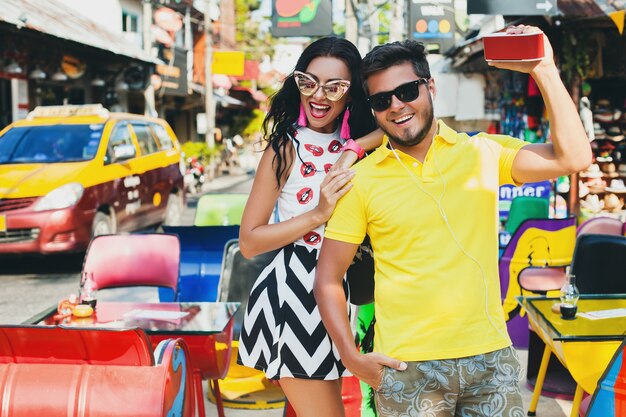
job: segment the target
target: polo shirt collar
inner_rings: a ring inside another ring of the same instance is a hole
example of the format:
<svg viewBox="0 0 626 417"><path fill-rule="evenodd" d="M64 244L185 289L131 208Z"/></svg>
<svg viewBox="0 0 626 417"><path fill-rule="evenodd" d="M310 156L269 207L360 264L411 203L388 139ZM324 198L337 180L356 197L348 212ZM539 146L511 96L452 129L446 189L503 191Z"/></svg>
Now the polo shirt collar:
<svg viewBox="0 0 626 417"><path fill-rule="evenodd" d="M445 124L441 119L438 119L438 131L435 136L435 140L438 138L443 140L449 144L454 145L457 141L457 132L452 129ZM392 152L387 145L388 145L389 140L387 135L384 135L382 144L376 150L373 155L375 159L375 163L378 164L384 160Z"/></svg>

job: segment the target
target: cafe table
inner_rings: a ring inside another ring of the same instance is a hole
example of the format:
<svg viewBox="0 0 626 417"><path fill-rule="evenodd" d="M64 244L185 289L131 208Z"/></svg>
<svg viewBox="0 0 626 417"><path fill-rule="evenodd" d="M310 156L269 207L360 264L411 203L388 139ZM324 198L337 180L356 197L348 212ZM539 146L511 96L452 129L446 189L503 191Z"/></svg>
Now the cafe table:
<svg viewBox="0 0 626 417"><path fill-rule="evenodd" d="M592 319L582 317L580 313L626 308L626 294L616 294L614 295L581 295L578 304L578 312L576 318L572 320L562 319L560 313L553 313L552 306L561 302L558 298L542 296L516 296L517 301L528 314L530 325L545 344L544 351L528 413L529 416L534 416L551 355L554 354L569 372L577 384L573 402L571 416L578 416L578 411L584 390L591 395L595 389L599 379L607 367L614 354L626 335L626 316L610 318Z"/></svg>
<svg viewBox="0 0 626 417"><path fill-rule="evenodd" d="M149 336L154 347L166 338L181 338L188 344L191 366L193 373L196 401L196 410L199 416L205 417L204 400L201 379L212 380L219 417L225 417L219 389L218 379L224 378L228 370L230 360L234 318L240 304L236 302L195 302L145 303L106 301L101 300L97 302L94 314L89 317L82 318L71 316L58 318L56 306L50 307L30 319L25 323L46 326L58 326L88 328L142 328Z"/></svg>

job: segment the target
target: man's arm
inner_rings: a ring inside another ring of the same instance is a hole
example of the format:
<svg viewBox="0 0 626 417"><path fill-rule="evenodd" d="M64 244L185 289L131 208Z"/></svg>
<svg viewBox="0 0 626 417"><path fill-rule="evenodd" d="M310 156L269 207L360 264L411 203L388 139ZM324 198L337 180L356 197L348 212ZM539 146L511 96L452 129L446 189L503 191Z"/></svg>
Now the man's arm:
<svg viewBox="0 0 626 417"><path fill-rule="evenodd" d="M552 143L544 144L532 144L524 147L517 154L513 163L512 172L513 179L519 183L540 181L581 171L591 164L592 154L590 145L576 107L561 80L553 58L553 50L547 37L544 34L544 45L545 57L537 62L496 62L488 64L494 67L522 72L530 74L536 82L542 94L550 123ZM519 25L521 26L508 28L506 33L531 33L541 31L535 27Z"/></svg>
<svg viewBox="0 0 626 417"><path fill-rule="evenodd" d="M357 377L375 389L377 389L381 381L383 366L387 366L400 370L406 369L406 364L378 353L372 353L365 355L360 354L355 345L346 310L346 300L343 289L343 277L355 255L358 245L325 238L323 242L317 265L314 287L314 293L324 325L337 348L343 364Z"/></svg>

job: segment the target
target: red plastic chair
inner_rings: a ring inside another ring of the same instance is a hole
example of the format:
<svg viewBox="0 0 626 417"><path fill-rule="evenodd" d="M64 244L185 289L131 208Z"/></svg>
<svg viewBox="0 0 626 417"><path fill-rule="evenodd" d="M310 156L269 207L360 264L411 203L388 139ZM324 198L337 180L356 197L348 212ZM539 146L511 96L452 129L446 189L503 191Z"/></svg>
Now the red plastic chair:
<svg viewBox="0 0 626 417"><path fill-rule="evenodd" d="M83 279L88 276L92 278L97 290L108 288L140 286L153 286L170 288L175 293L174 300L178 300L178 276L180 257L180 244L178 239L175 235L161 234L133 234L129 235L103 235L95 237L90 243L83 266Z"/></svg>
<svg viewBox="0 0 626 417"><path fill-rule="evenodd" d="M145 417L176 415L191 417L194 413L193 388L189 363L189 355L184 341L169 339L160 344L155 351L156 360L152 360L152 351L146 336L142 330L122 330L43 328L8 326L2 328L2 347L0 369L0 414L15 417L47 416L52 417L80 416L99 417L122 415ZM71 342L53 343L51 348L38 349L28 345L40 341L45 332L46 337L54 338L68 336ZM112 355L107 350L119 351L119 342L130 351L138 347L136 355ZM82 353L88 352L92 354L81 355L81 349L74 349L73 353L63 352L72 342L84 341ZM136 364L138 357L143 364Z"/></svg>

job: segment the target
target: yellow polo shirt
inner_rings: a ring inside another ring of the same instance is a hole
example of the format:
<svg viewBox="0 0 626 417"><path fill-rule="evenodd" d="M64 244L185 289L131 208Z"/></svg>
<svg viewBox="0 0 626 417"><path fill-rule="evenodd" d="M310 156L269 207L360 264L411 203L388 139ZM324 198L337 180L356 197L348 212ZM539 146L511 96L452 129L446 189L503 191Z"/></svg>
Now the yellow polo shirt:
<svg viewBox="0 0 626 417"><path fill-rule="evenodd" d="M401 164L388 147L386 136L382 146L356 165L353 189L339 201L325 231L325 238L356 244L361 243L366 233L370 236L375 258L375 312L376 318L374 350L401 360L416 361L464 357L493 351L510 345L501 302L498 269L498 189L501 184L514 183L511 174L513 159L526 142L508 136L481 134L472 137L455 131L439 121L439 129L423 163L397 150Z"/></svg>

